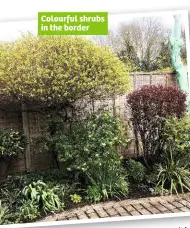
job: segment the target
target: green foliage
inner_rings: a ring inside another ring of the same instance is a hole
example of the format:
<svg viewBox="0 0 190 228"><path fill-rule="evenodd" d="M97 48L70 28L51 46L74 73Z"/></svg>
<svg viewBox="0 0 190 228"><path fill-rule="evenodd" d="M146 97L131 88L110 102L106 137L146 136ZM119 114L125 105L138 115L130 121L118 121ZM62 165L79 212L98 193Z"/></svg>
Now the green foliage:
<svg viewBox="0 0 190 228"><path fill-rule="evenodd" d="M190 191L190 172L189 168L190 168L189 164L190 154L190 121L188 116L180 118L172 117L165 120L165 123L162 134L162 139L164 142L163 148L165 152L161 156L160 164L156 165L154 173L150 177L150 182L152 182L154 186L154 194L160 193L161 194L169 194L181 192Z"/></svg>
<svg viewBox="0 0 190 228"><path fill-rule="evenodd" d="M160 184L159 186L155 186L152 190L151 188L151 195L156 196L165 195L169 195L170 193L170 191L166 189L164 189L164 186L163 188Z"/></svg>
<svg viewBox="0 0 190 228"><path fill-rule="evenodd" d="M133 46L130 45L129 41L125 41L125 43L126 49L121 51L119 54L118 52L118 56L122 62L124 62L127 67L130 71L131 72L135 72L140 70L140 61L135 51Z"/></svg>
<svg viewBox="0 0 190 228"><path fill-rule="evenodd" d="M77 190L75 189L79 189L78 183L74 182L73 184L73 180L65 176L64 172L63 172L59 170L48 170L50 171L38 172L24 173L19 175L9 176L8 177L5 182L1 183L1 187L3 192L3 196L1 196L7 199L10 198L15 198L11 196L9 198L7 194L5 194L6 192L15 194L17 200L19 196L16 193L22 190L25 186L29 186L31 183L36 182L39 180L47 184L47 188L51 189L55 187L56 185L56 189L55 191L56 193L59 197L62 202L66 201L64 200L66 199L70 199L70 194L74 194ZM23 198L23 196L21 193L21 198Z"/></svg>
<svg viewBox="0 0 190 228"><path fill-rule="evenodd" d="M7 220L9 219L9 215L10 211L9 213L9 208L5 205L2 204L1 199L0 201L0 225L2 225L6 223L7 223Z"/></svg>
<svg viewBox="0 0 190 228"><path fill-rule="evenodd" d="M157 58L155 65L155 69L161 71L166 71L170 72L174 71L174 70L172 66L172 61L171 57L172 53L170 44L168 43L170 42L162 42L161 44L161 48L159 56Z"/></svg>
<svg viewBox="0 0 190 228"><path fill-rule="evenodd" d="M59 189L55 186L54 188L48 188L48 186L43 182L39 180L40 181L34 182L25 187L22 192L26 200L30 200L35 203L46 212L49 212L60 211L63 206L60 200L58 195L56 194L56 190Z"/></svg>
<svg viewBox="0 0 190 228"><path fill-rule="evenodd" d="M87 182L89 185L87 191L87 199L91 202L100 202L98 201L103 200L105 201L111 198L119 198L128 194L128 186L127 177L120 163L116 162L117 161L112 158L108 158L108 157L104 159L106 161L102 160L101 166L96 166L96 165L89 170L87 174Z"/></svg>
<svg viewBox="0 0 190 228"><path fill-rule="evenodd" d="M18 131L10 130L10 131L6 129L2 128L0 128L0 159L6 158L10 158L18 156L19 153L24 151L26 147L27 143L27 140L25 136L19 132Z"/></svg>
<svg viewBox="0 0 190 228"><path fill-rule="evenodd" d="M189 162L190 156L190 120L188 116L178 119L174 117L166 120L164 130L163 137L165 141L164 149L166 152L167 156L163 156L162 162L159 166L158 171L158 181L157 185L162 191L162 195L167 189L171 195L173 192L178 193L178 191L182 192L186 191L190 191L190 172L189 168L190 168Z"/></svg>
<svg viewBox="0 0 190 228"><path fill-rule="evenodd" d="M129 81L128 70L124 64L114 55L110 51L100 47L88 40L83 38L66 36L48 36L36 37L29 35L17 41L10 43L3 44L1 47L2 51L0 57L0 82L1 86L0 91L1 102L26 102L30 101L47 102L51 104L63 103L67 101L74 101L83 98L99 98L105 96L124 93L129 89Z"/></svg>
<svg viewBox="0 0 190 228"><path fill-rule="evenodd" d="M93 167L97 166L97 167L101 166L101 162L105 160L108 157L112 157L118 161L120 161L118 154L117 156L116 147L118 146L127 144L129 140L123 136L125 136L122 126L119 119L111 116L108 113L102 112L99 114L92 114L86 119L74 122L70 124L64 123L58 125L58 128L54 135L48 138L45 146L49 151L53 146L59 157L60 161L64 164L68 171L78 175L86 173Z"/></svg>
<svg viewBox="0 0 190 228"><path fill-rule="evenodd" d="M174 70L172 66L171 55L171 48L169 42L163 42L159 45L160 47L160 51L158 55L154 60L155 61L150 61L150 58L148 58L148 51L147 54L147 59L140 60L138 57L137 53L136 53L134 48L126 39L125 44L125 50L122 50L118 55L121 61L125 63L126 65L130 70L130 72L139 72L137 71L143 72L144 70L144 72L148 71L148 72L152 71L165 72L173 72Z"/></svg>
<svg viewBox="0 0 190 228"><path fill-rule="evenodd" d="M180 119L174 118L167 119L165 125L163 137L164 137L166 142L165 145L165 150L167 151L172 150L174 154L175 158L179 158L185 160L189 160L190 156L190 119L189 117L185 117Z"/></svg>
<svg viewBox="0 0 190 228"><path fill-rule="evenodd" d="M77 194L72 194L74 195L70 195L71 199L73 203L80 203L82 199L82 197L81 196Z"/></svg>
<svg viewBox="0 0 190 228"><path fill-rule="evenodd" d="M4 214L2 224L8 224L33 221L39 218L48 212L56 213L63 210L63 205L65 209L66 208L70 208L71 200L70 196L80 192L80 187L77 183L73 183L73 179L68 179L63 173L62 171L56 170L52 170L39 173L28 173L20 175L10 176L3 182L1 184L0 199L2 199L3 206L6 206L7 210L7 214L5 217Z"/></svg>
<svg viewBox="0 0 190 228"><path fill-rule="evenodd" d="M64 202L66 198L70 200L70 194L76 193L76 189L79 189L78 183L73 183L73 180L68 178L62 171L58 170L49 170L51 171L38 172L24 173L19 175L9 176L7 178L4 182L1 183L1 198L7 199L7 202L12 208L16 201L17 203L19 196L22 200L24 195L20 194L22 189L26 186L29 186L31 183L36 182L39 180L45 183L49 189L54 188L56 185L56 193L59 197L62 202Z"/></svg>
<svg viewBox="0 0 190 228"><path fill-rule="evenodd" d="M16 189L11 186L12 187L8 186L7 187L7 188L3 186L2 185L1 192L1 198L2 198L4 203L6 203L6 204L9 208L14 209L17 204L22 197L21 194L21 189L17 188Z"/></svg>
<svg viewBox="0 0 190 228"><path fill-rule="evenodd" d="M97 186L90 186L88 187L86 193L87 191L87 197L86 197L89 202L95 203L99 202L102 198L102 196L101 192Z"/></svg>
<svg viewBox="0 0 190 228"><path fill-rule="evenodd" d="M144 165L141 163L132 159L131 159L127 162L126 166L128 175L130 181L134 183L139 184L143 183L144 180L145 182L146 173L147 171Z"/></svg>
<svg viewBox="0 0 190 228"><path fill-rule="evenodd" d="M121 157L117 151L117 147L123 145L127 145L130 141L127 137L124 125L119 118L111 116L107 112L101 111L100 112L91 114L85 119L67 124L69 123L58 124L57 130L54 135L48 138L45 147L51 152L52 147L56 151L63 166L67 170L69 177L80 182L85 186L96 186L99 192L102 196L101 199L105 200L111 197L117 197L122 194L127 194L128 190L128 186L124 172L121 163Z"/></svg>
<svg viewBox="0 0 190 228"><path fill-rule="evenodd" d="M119 59L124 63L125 63L126 66L130 73L131 72L136 72L140 69L138 67L134 62L134 61L129 58L128 55L125 55L125 52L122 52L118 54Z"/></svg>
<svg viewBox="0 0 190 228"><path fill-rule="evenodd" d="M178 192L190 191L190 170L187 168L189 161L187 161L184 164L184 160L178 159L174 159L172 153L171 150L169 154L168 152L163 162L157 166L156 171L156 187L158 187L161 189L161 193L163 194L166 188L168 190L170 194L174 193L178 194Z"/></svg>
<svg viewBox="0 0 190 228"><path fill-rule="evenodd" d="M0 224L12 224L31 221L37 218L41 213L39 206L34 202L30 200L23 200L23 196L21 192L22 188L16 188L16 189L8 184L7 183L6 188L4 184L1 188L1 193L0 197L4 203L0 205Z"/></svg>
<svg viewBox="0 0 190 228"><path fill-rule="evenodd" d="M163 72L170 73L174 72L173 68L169 67L165 67L167 68L163 68L156 70L154 71L156 72L160 72L158 73Z"/></svg>
<svg viewBox="0 0 190 228"><path fill-rule="evenodd" d="M39 216L40 216L39 205L34 202L35 201L29 200L23 200L21 204L21 206L19 210L19 212L20 216L19 216L22 221L31 221L35 219Z"/></svg>

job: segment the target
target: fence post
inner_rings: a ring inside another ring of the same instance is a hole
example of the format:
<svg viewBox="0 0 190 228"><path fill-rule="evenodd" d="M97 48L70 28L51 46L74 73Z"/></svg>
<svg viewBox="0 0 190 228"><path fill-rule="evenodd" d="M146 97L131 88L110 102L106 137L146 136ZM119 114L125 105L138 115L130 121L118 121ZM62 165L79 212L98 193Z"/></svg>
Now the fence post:
<svg viewBox="0 0 190 228"><path fill-rule="evenodd" d="M150 85L152 85L152 80L153 82L152 78L152 74L150 74Z"/></svg>
<svg viewBox="0 0 190 228"><path fill-rule="evenodd" d="M166 86L168 86L168 74L166 74L165 77L166 81L165 79L166 83Z"/></svg>
<svg viewBox="0 0 190 228"><path fill-rule="evenodd" d="M94 114L95 108L95 104L94 100L91 101L92 106L92 110Z"/></svg>
<svg viewBox="0 0 190 228"><path fill-rule="evenodd" d="M31 158L30 137L29 127L28 118L27 108L26 104L22 104L22 119L23 127L23 131L28 140L28 143L26 148L25 157L25 163L26 169L27 171L31 171Z"/></svg>
<svg viewBox="0 0 190 228"><path fill-rule="evenodd" d="M134 74L133 74L132 78L133 76L133 90L137 89L136 88L136 76L138 75Z"/></svg>
<svg viewBox="0 0 190 228"><path fill-rule="evenodd" d="M113 116L116 116L116 99L114 95L112 102L113 100Z"/></svg>

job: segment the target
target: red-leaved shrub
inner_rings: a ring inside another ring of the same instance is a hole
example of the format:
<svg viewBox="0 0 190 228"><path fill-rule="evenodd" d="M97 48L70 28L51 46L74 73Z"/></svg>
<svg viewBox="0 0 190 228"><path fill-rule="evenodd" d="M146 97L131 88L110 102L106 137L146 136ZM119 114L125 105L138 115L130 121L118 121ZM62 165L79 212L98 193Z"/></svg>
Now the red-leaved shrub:
<svg viewBox="0 0 190 228"><path fill-rule="evenodd" d="M186 94L178 88L174 86L153 85L143 86L142 88L131 93L127 97L127 104L130 109L132 118L131 119L136 140L137 148L138 152L140 143L139 140L139 135L141 140L143 156L149 164L150 163L158 161L163 148L164 142L162 135L165 119L171 116L175 116L179 119L185 113L186 109Z"/></svg>

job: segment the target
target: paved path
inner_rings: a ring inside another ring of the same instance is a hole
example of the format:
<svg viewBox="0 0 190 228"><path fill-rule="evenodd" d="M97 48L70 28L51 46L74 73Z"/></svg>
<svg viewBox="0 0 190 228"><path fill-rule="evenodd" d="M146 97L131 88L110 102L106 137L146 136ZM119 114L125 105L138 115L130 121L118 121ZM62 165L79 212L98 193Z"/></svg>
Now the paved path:
<svg viewBox="0 0 190 228"><path fill-rule="evenodd" d="M54 216L49 216L40 221L49 221L72 220L84 219L99 218L112 217L127 216L134 216L141 215L160 214L173 213L186 212L190 212L190 194L184 194L186 195L172 196L165 196L159 197L143 198L135 200L128 199L124 200L118 202L112 201L105 203L101 203L82 207L63 212L64 213L53 215Z"/></svg>

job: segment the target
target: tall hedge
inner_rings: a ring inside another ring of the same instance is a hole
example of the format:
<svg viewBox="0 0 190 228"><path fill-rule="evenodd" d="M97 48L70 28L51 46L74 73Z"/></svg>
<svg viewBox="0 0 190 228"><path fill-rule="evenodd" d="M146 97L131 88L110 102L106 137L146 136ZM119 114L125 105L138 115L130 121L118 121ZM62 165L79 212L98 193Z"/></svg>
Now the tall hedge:
<svg viewBox="0 0 190 228"><path fill-rule="evenodd" d="M3 44L0 49L0 103L5 102L28 102L39 101L53 103L51 104L68 101L75 101L81 98L96 99L117 94L122 94L129 90L130 81L129 79L128 70L124 64L110 51L97 46L89 40L83 38L66 36L50 36L36 37L29 35L15 42Z"/></svg>

